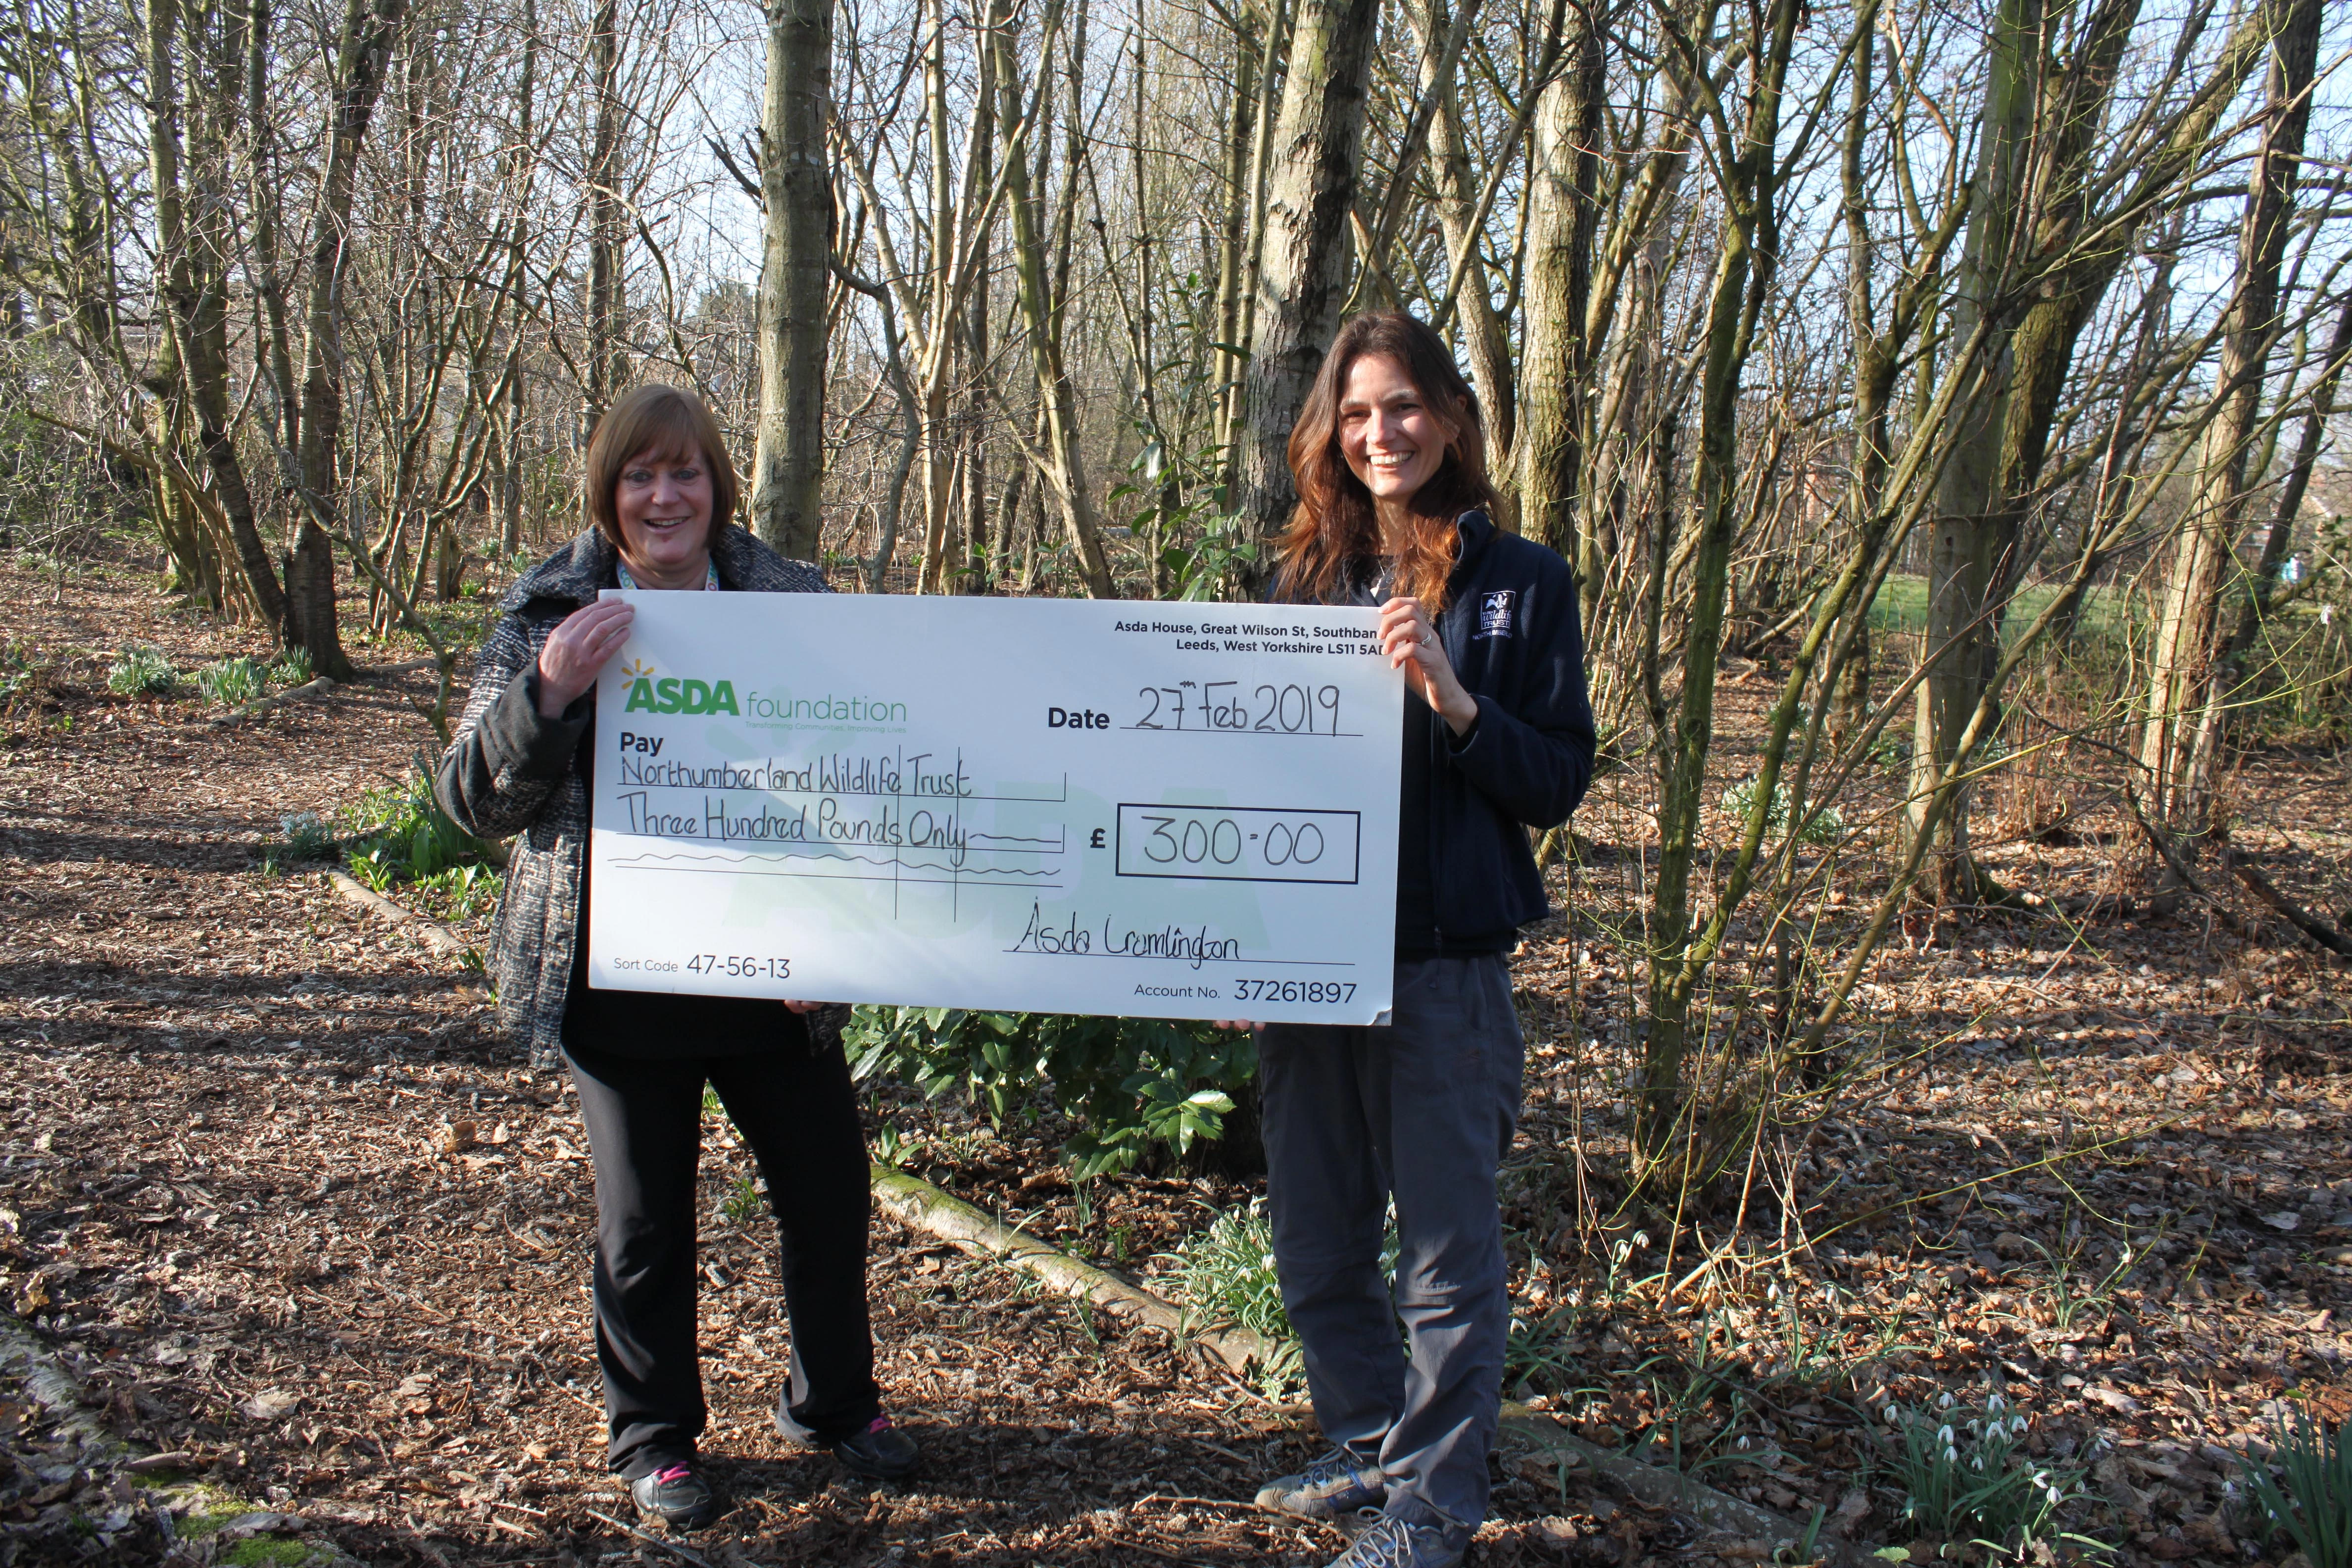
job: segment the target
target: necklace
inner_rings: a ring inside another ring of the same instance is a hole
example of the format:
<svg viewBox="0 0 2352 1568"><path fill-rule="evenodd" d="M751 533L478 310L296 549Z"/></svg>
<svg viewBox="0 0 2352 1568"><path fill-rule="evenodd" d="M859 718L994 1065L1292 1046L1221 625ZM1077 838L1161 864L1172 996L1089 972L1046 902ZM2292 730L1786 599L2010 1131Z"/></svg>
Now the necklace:
<svg viewBox="0 0 2352 1568"><path fill-rule="evenodd" d="M625 590L635 590L640 587L623 561L616 559L616 569L619 587ZM704 591L713 592L721 591L721 583L716 571L715 561L707 561L706 579L703 585Z"/></svg>

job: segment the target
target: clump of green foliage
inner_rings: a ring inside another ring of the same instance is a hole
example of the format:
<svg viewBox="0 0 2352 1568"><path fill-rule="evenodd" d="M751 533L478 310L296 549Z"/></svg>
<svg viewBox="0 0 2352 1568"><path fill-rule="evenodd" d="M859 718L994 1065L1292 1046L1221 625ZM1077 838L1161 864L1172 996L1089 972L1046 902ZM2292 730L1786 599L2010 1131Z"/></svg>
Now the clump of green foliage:
<svg viewBox="0 0 2352 1568"><path fill-rule="evenodd" d="M305 685L315 679L315 664L308 649L297 647L283 650L268 669L269 676L280 684L289 687Z"/></svg>
<svg viewBox="0 0 2352 1568"><path fill-rule="evenodd" d="M1074 1182L1129 1168L1156 1145L1188 1152L1196 1139L1219 1137L1234 1092L1252 1079L1257 1063L1250 1037L1214 1029L1205 1023L866 1005L857 1009L845 1037L857 1077L887 1073L933 1097L961 1086L995 1123L1031 1112L1031 1090L1043 1083L1060 1111L1079 1125L1064 1150Z"/></svg>
<svg viewBox="0 0 2352 1568"><path fill-rule="evenodd" d="M2293 1408L2293 1419L2275 1416L2273 1453L2268 1463L2247 1456L2240 1461L2254 1526L2267 1538L2284 1531L2314 1568L2352 1568L2352 1443L2347 1443L2344 1424L2329 1428L2304 1405Z"/></svg>
<svg viewBox="0 0 2352 1568"><path fill-rule="evenodd" d="M1219 1214L1210 1226L1186 1240L1177 1250L1178 1279L1184 1300L1202 1321L1228 1322L1276 1341L1296 1337L1282 1301L1275 1265L1270 1221L1261 1200Z"/></svg>
<svg viewBox="0 0 2352 1568"><path fill-rule="evenodd" d="M327 858L334 852L335 841L331 828L315 812L306 811L281 817L279 836L276 839L265 838L262 847L262 870L268 875L281 875L297 864Z"/></svg>
<svg viewBox="0 0 2352 1568"><path fill-rule="evenodd" d="M446 922L461 923L488 913L495 908L503 888L503 875L492 867L477 863L446 868L442 871L416 879L413 886L413 897L425 907L426 912Z"/></svg>
<svg viewBox="0 0 2352 1568"><path fill-rule="evenodd" d="M492 858L488 847L450 819L433 795L431 780L420 758L405 781L368 789L343 815L346 868L353 878L380 894L399 883L420 883L446 908L457 907L469 913L495 902L500 882L497 873L483 868Z"/></svg>
<svg viewBox="0 0 2352 1568"><path fill-rule="evenodd" d="M1799 837L1802 843L1823 847L1834 845L1844 837L1846 829L1842 816L1834 806L1818 808L1809 813ZM1760 780L1751 777L1727 787L1718 803L1724 812L1744 823L1755 807ZM1785 785L1776 784L1766 822L1766 839L1781 837L1787 826L1790 804Z"/></svg>
<svg viewBox="0 0 2352 1568"><path fill-rule="evenodd" d="M225 707L239 706L258 700L267 693L269 678L268 667L249 656L236 656L197 670L194 679L199 690L207 701Z"/></svg>
<svg viewBox="0 0 2352 1568"><path fill-rule="evenodd" d="M1302 1352L1282 1301L1273 1252L1270 1221L1260 1201L1223 1212L1180 1247L1175 1257L1179 1290L1195 1323L1230 1324L1257 1333L1270 1348L1267 1363L1255 1367L1260 1391L1269 1401L1277 1401L1303 1378Z"/></svg>
<svg viewBox="0 0 2352 1568"><path fill-rule="evenodd" d="M128 697L168 695L177 682L177 670L161 652L152 647L135 646L123 647L117 660L110 666L107 676L107 688L118 696Z"/></svg>
<svg viewBox="0 0 2352 1568"><path fill-rule="evenodd" d="M2056 1514L2082 1493L2083 1469L2056 1463L2037 1463L2026 1447L2031 1421L1997 1394L1989 1394L1981 1408L1960 1405L1947 1393L1934 1413L1889 1404L1882 1414L1892 1430L1888 1466L1906 1489L1902 1513L1927 1538L1970 1540L1990 1549L2029 1552L2035 1543L2064 1539L2088 1548L2101 1543L2054 1530Z"/></svg>

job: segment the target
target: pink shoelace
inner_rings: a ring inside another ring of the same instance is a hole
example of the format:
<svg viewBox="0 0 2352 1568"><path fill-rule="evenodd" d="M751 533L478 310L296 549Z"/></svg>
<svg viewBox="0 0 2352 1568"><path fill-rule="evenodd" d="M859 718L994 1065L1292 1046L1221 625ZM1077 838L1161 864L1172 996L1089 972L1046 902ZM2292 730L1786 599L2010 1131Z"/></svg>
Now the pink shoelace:
<svg viewBox="0 0 2352 1568"><path fill-rule="evenodd" d="M655 1478L659 1484L667 1485L687 1478L692 1474L690 1467L684 1464L678 1464L656 1472Z"/></svg>

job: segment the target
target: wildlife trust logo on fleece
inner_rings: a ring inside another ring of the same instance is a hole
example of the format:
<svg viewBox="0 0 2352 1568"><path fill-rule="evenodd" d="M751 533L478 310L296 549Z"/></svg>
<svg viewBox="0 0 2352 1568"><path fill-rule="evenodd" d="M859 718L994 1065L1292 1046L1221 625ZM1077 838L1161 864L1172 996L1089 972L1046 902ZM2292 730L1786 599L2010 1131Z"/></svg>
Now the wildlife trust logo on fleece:
<svg viewBox="0 0 2352 1568"><path fill-rule="evenodd" d="M1478 597L1476 629L1473 633L1473 640L1492 637L1507 637L1512 636L1517 590L1498 590L1481 594Z"/></svg>

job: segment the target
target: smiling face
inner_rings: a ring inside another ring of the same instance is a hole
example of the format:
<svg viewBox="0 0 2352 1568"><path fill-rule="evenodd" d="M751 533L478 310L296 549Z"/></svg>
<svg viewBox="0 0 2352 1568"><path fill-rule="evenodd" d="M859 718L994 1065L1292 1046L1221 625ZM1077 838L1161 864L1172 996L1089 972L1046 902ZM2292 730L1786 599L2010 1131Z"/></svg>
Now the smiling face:
<svg viewBox="0 0 2352 1568"><path fill-rule="evenodd" d="M1442 467L1454 429L1432 408L1402 363L1385 353L1365 353L1349 365L1339 400L1337 437L1350 472L1370 491L1376 509L1384 513L1403 507Z"/></svg>
<svg viewBox="0 0 2352 1568"><path fill-rule="evenodd" d="M614 483L614 506L621 534L621 552L633 576L648 587L700 589L709 559L714 492L709 463L702 454L658 453L649 449L634 455L622 466Z"/></svg>

